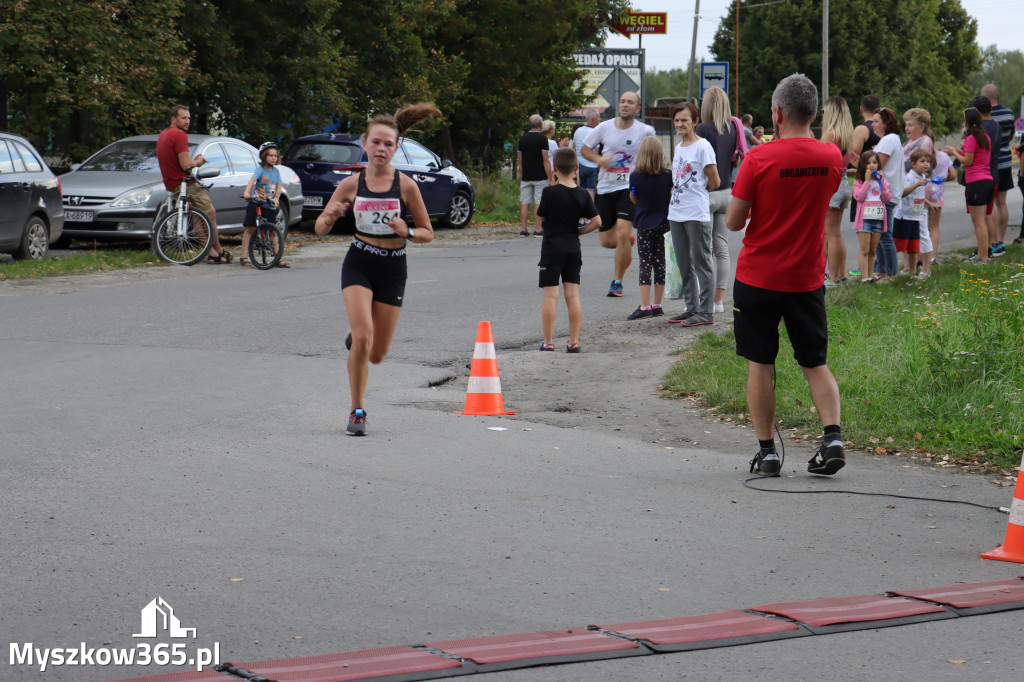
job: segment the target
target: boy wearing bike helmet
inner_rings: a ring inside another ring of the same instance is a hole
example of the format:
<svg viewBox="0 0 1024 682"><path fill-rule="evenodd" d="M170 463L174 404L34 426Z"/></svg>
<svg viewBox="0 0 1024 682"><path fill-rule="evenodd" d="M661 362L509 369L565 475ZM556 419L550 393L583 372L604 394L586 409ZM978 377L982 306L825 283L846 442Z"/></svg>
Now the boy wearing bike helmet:
<svg viewBox="0 0 1024 682"><path fill-rule="evenodd" d="M276 222L280 196L282 191L280 173L276 166L279 159L279 146L273 142L264 142L259 149L260 163L249 180L243 193L243 198L248 200L252 198L261 202L269 202L273 207L265 206L261 207L261 213L264 220L272 223ZM242 243L242 253L248 253L249 242L256 226L257 205L249 203L246 208L246 212L243 224L244 228ZM243 257L238 260L242 266L252 266L248 258ZM278 267L291 267L286 263L279 260Z"/></svg>

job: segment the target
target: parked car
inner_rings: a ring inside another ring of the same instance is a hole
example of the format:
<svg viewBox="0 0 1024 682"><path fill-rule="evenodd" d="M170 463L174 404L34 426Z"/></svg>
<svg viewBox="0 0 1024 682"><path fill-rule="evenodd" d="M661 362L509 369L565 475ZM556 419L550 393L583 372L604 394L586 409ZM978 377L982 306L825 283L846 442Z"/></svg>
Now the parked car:
<svg viewBox="0 0 1024 682"><path fill-rule="evenodd" d="M157 135L143 135L123 139L108 145L60 177L64 194L65 234L73 238L92 239L150 239L158 207L168 195L161 178L156 152ZM259 161L257 150L243 141L229 137L188 134L189 155L203 154L208 163L203 167L218 169L220 174L203 184L212 184L209 193L215 209L218 229L221 234L240 234L247 201L240 196ZM281 165L280 170L283 189L277 223L284 229L300 221L303 203L301 184L295 173Z"/></svg>
<svg viewBox="0 0 1024 682"><path fill-rule="evenodd" d="M313 217L321 213L340 180L367 167L367 159L360 138L354 135L329 133L300 137L293 142L284 154L282 163L296 172L301 180L306 215ZM419 187L430 218L439 220L448 226L461 229L469 224L475 207L475 191L467 176L461 171L415 140L403 138L392 160L393 166L413 179Z"/></svg>
<svg viewBox="0 0 1024 682"><path fill-rule="evenodd" d="M59 181L32 145L25 138L0 131L0 253L12 253L18 258L38 260L44 258L50 245L61 237L65 218L61 200L61 186Z"/></svg>

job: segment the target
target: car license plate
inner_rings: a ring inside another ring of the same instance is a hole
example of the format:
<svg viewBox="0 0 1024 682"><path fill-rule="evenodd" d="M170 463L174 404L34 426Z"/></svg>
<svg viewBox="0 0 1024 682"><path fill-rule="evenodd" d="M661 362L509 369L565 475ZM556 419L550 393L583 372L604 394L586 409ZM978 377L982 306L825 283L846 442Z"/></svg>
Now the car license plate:
<svg viewBox="0 0 1024 682"><path fill-rule="evenodd" d="M93 211L71 210L65 210L65 222L93 222Z"/></svg>
<svg viewBox="0 0 1024 682"><path fill-rule="evenodd" d="M304 196L303 198L304 206L322 207L323 203L323 197L319 196Z"/></svg>

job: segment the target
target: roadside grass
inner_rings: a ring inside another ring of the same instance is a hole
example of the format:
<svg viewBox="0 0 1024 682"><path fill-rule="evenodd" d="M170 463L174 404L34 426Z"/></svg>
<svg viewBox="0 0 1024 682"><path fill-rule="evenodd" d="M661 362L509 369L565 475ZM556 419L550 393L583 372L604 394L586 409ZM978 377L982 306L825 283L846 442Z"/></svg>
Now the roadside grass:
<svg viewBox="0 0 1024 682"><path fill-rule="evenodd" d="M502 171L484 174L472 174L471 178L476 194L476 207L473 219L473 223L491 225L518 224L520 207L519 200L519 182Z"/></svg>
<svg viewBox="0 0 1024 682"><path fill-rule="evenodd" d="M89 249L76 250L68 256L59 258L49 257L37 261L29 260L15 260L11 262L0 262L0 280L29 279L83 274L157 265L167 264L149 250L148 243L144 249L119 248Z"/></svg>
<svg viewBox="0 0 1024 682"><path fill-rule="evenodd" d="M855 283L826 290L829 321L829 365L840 387L844 439L850 447L885 453L907 453L939 463L955 461L1004 469L1018 466L1024 441L1024 410L1020 410L1024 389L1024 247L1009 247L1006 256L985 266L954 262L935 267L931 279L899 278L895 283L879 287ZM662 383L667 394L693 399L726 420L744 422L748 418L745 394L746 361L736 355L732 330L720 335L703 332ZM799 440L820 437L820 425L801 370L793 358L783 325L776 369L777 422L780 429L792 429Z"/></svg>

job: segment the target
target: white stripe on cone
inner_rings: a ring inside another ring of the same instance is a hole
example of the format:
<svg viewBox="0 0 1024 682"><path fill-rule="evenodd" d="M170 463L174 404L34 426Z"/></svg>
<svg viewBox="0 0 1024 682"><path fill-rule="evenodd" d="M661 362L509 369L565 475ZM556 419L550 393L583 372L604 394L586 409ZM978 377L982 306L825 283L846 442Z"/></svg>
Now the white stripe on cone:
<svg viewBox="0 0 1024 682"><path fill-rule="evenodd" d="M467 393L494 394L501 394L501 389L499 377L470 376L469 379Z"/></svg>
<svg viewBox="0 0 1024 682"><path fill-rule="evenodd" d="M1014 498L1011 504L1011 508L1009 516L1009 523L1024 527L1024 500L1016 498Z"/></svg>
<svg viewBox="0 0 1024 682"><path fill-rule="evenodd" d="M493 342L476 342L473 358L476 359L496 359L496 351Z"/></svg>

